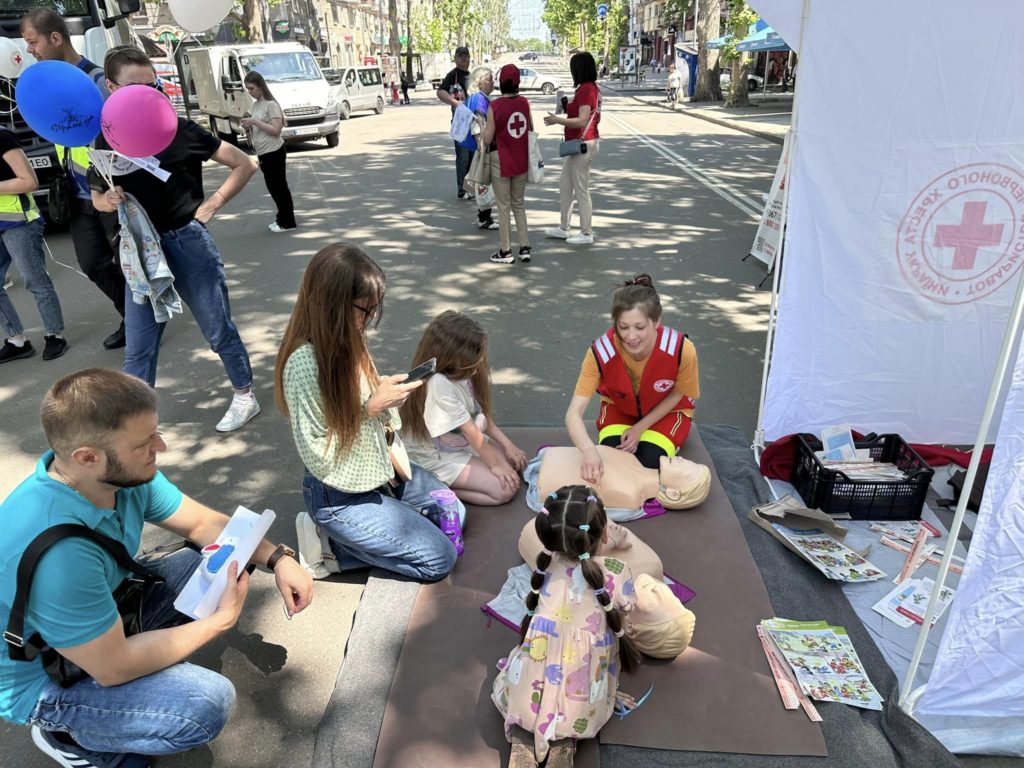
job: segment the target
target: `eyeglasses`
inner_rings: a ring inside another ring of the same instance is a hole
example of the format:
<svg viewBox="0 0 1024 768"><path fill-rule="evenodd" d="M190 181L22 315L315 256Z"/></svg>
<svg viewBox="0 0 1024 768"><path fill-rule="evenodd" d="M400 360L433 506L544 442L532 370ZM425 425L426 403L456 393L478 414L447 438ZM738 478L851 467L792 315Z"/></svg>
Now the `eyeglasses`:
<svg viewBox="0 0 1024 768"><path fill-rule="evenodd" d="M143 83L134 83L116 84L120 87L125 87L133 85L144 85L146 86L162 92L162 85L160 81L153 81L155 82Z"/></svg>
<svg viewBox="0 0 1024 768"><path fill-rule="evenodd" d="M364 313L364 315L368 318L372 317L376 312L379 305L375 305L369 308L366 308L357 304L352 305L357 309Z"/></svg>

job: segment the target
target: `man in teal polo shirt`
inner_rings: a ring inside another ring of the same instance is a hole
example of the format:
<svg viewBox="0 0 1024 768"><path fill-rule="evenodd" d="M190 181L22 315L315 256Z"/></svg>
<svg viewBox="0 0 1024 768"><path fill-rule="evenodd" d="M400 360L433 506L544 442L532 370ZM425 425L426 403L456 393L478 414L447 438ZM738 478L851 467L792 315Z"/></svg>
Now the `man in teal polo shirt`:
<svg viewBox="0 0 1024 768"><path fill-rule="evenodd" d="M0 642L0 717L31 726L34 744L62 765L137 768L150 765L146 756L184 751L214 739L227 722L234 702L234 686L220 675L182 660L235 625L248 591L248 575L230 579L215 614L192 623L173 609L173 601L198 564L199 554L192 549L141 562L166 581L149 587L143 602L143 631L127 638L112 593L129 574L104 547L77 536L57 541L40 559L25 614L25 638L38 632L46 643L92 676L66 689L50 681L39 658L29 662L13 660ZM62 522L84 525L123 543L130 554L138 551L144 523L153 523L202 547L215 541L229 519L186 496L157 470L156 458L166 447L158 429L156 393L143 381L116 371L93 368L63 377L47 392L42 405L42 426L52 450L43 455L33 472L0 505L0 626L6 627L16 589L16 569L26 546L41 532ZM303 610L312 600L312 580L284 546L262 541L251 562L271 568L289 615Z"/></svg>

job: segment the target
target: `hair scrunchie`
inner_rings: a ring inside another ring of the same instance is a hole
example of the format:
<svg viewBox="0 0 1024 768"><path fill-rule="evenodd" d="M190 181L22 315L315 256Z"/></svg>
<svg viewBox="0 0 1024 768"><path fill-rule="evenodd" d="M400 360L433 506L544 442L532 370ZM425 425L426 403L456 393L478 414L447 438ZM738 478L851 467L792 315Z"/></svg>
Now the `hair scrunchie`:
<svg viewBox="0 0 1024 768"><path fill-rule="evenodd" d="M582 531L583 532L589 532L590 530L590 525L588 524L578 525L578 530Z"/></svg>
<svg viewBox="0 0 1024 768"><path fill-rule="evenodd" d="M548 549L544 548L543 550L542 548L542 553L550 557L553 555L552 551Z"/></svg>
<svg viewBox="0 0 1024 768"><path fill-rule="evenodd" d="M614 606L610 601L609 603L602 605L603 610L606 612L610 612L614 610Z"/></svg>
<svg viewBox="0 0 1024 768"><path fill-rule="evenodd" d="M548 573L544 570L537 568L535 568L533 572L536 574L541 575L546 577Z"/></svg>
<svg viewBox="0 0 1024 768"><path fill-rule="evenodd" d="M598 595L607 594L607 592L606 588L602 587L601 588L594 590L595 595Z"/></svg>
<svg viewBox="0 0 1024 768"><path fill-rule="evenodd" d="M531 589L530 592L532 594L540 596L540 590L538 589Z"/></svg>
<svg viewBox="0 0 1024 768"><path fill-rule="evenodd" d="M530 611L528 611L527 610L526 615L531 617L535 615L536 611L534 610Z"/></svg>
<svg viewBox="0 0 1024 768"><path fill-rule="evenodd" d="M624 630L620 629L614 633L617 638L621 638L624 634Z"/></svg>
<svg viewBox="0 0 1024 768"><path fill-rule="evenodd" d="M549 516L549 510L545 507L542 506L540 510L540 514L542 514L546 516Z"/></svg>
<svg viewBox="0 0 1024 768"><path fill-rule="evenodd" d="M580 555L578 559L582 562L582 561L590 559L591 555L589 553L585 552Z"/></svg>
<svg viewBox="0 0 1024 768"><path fill-rule="evenodd" d="M557 491L552 491L548 496L547 498L556 499L557 499Z"/></svg>
<svg viewBox="0 0 1024 768"><path fill-rule="evenodd" d="M595 495L591 494L592 495L588 495L586 501L589 502L595 502L597 501L597 497Z"/></svg>

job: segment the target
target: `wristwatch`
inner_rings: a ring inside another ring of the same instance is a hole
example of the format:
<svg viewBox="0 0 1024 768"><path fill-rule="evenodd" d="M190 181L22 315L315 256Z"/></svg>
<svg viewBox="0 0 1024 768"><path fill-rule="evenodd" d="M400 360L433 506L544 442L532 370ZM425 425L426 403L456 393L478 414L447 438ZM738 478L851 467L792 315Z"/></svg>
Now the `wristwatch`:
<svg viewBox="0 0 1024 768"><path fill-rule="evenodd" d="M280 559L286 556L294 558L296 554L295 550L292 549L284 544L279 544L267 560L267 567L269 571L273 572Z"/></svg>

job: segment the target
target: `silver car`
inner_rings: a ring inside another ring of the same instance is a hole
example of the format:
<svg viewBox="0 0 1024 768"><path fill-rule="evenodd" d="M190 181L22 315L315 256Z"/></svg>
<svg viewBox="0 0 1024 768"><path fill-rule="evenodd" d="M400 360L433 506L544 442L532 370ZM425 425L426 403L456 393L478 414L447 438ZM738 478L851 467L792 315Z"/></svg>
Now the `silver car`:
<svg viewBox="0 0 1024 768"><path fill-rule="evenodd" d="M550 75L540 73L535 70L528 68L520 68L520 90L539 90L543 93L549 95L554 93L560 86L558 79Z"/></svg>

